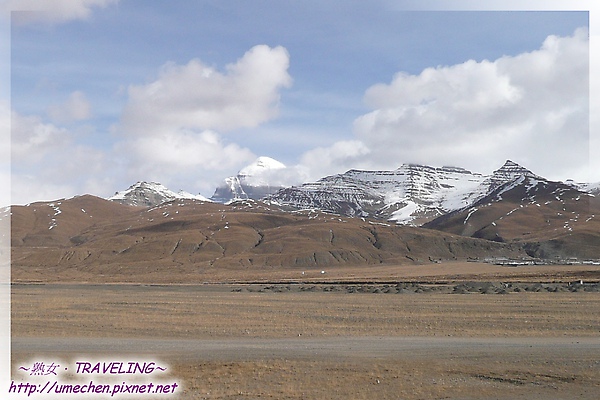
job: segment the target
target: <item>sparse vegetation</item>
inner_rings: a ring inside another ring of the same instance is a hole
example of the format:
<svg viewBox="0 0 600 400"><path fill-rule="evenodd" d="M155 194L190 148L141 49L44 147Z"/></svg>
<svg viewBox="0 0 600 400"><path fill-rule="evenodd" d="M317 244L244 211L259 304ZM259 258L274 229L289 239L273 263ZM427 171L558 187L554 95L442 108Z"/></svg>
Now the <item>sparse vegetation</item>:
<svg viewBox="0 0 600 400"><path fill-rule="evenodd" d="M578 292L513 292L507 295L481 294L474 287L489 288L494 285L465 281L466 294L455 295L423 290L420 294L408 290L405 294L386 294L382 285L379 292L356 285L354 294L331 286L306 285L304 290L278 290L277 285L166 285L13 285L12 329L13 341L13 365L38 353L35 346L53 346L53 354L64 357L101 342L109 349L103 356L130 354L133 358L151 356L168 362L172 366L171 374L182 382L183 399L275 398L280 399L365 399L374 397L385 399L463 398L468 399L530 399L565 398L595 399L600 382L598 335L600 328L596 315L600 312L600 293Z"/></svg>

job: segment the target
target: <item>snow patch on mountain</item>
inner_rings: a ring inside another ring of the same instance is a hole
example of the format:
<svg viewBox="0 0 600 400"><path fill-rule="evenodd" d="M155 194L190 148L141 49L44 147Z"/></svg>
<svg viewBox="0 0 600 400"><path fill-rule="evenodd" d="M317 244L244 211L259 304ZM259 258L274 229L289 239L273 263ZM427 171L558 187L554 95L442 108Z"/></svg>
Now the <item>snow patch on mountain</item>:
<svg viewBox="0 0 600 400"><path fill-rule="evenodd" d="M190 199L202 201L211 201L200 195L196 195L183 191L177 193L170 190L161 184L153 182L137 182L131 186L126 190L118 192L114 195L108 198L108 200L115 201L124 204L135 206L139 206L150 207L158 205L162 203L179 199Z"/></svg>
<svg viewBox="0 0 600 400"><path fill-rule="evenodd" d="M565 183L568 185L573 187L581 191L591 194L595 196L600 195L600 182L590 183L577 183L572 180L567 180Z"/></svg>
<svg viewBox="0 0 600 400"><path fill-rule="evenodd" d="M237 176L241 182L247 185L254 186L265 186L272 185L273 181L269 179L276 175L276 172L287 168L283 163L269 157L262 156L258 158L251 164L243 168L239 171Z"/></svg>
<svg viewBox="0 0 600 400"><path fill-rule="evenodd" d="M316 182L284 189L269 198L279 204L295 208L318 208L330 212L352 216L385 218L400 223L415 225L455 209L467 206L485 194L486 190L481 187L486 177L461 168L453 167L436 168L422 165L406 164L393 171L373 171L351 170L345 173L323 178Z"/></svg>
<svg viewBox="0 0 600 400"><path fill-rule="evenodd" d="M497 199L501 199L503 193L527 181L530 191L547 180L508 159L503 166L488 176L455 167L434 167L411 164L405 164L393 171L371 171L351 170L344 173L323 178L316 182L284 189L268 199L280 205L296 209L305 208L316 208L326 211L351 216L383 218L401 224L420 225L439 216L455 211L467 209L494 191Z"/></svg>
<svg viewBox="0 0 600 400"><path fill-rule="evenodd" d="M284 164L272 158L263 156L258 158L251 164L241 169L236 176L227 177L224 181L215 191L211 199L216 202L227 203L233 201L250 199L257 200L262 199L287 186L290 179L290 171Z"/></svg>
<svg viewBox="0 0 600 400"><path fill-rule="evenodd" d="M522 177L534 178L544 180L545 179L536 175L529 170L510 160L507 160L502 167L497 170L486 180L487 190L492 191L505 184L521 178Z"/></svg>

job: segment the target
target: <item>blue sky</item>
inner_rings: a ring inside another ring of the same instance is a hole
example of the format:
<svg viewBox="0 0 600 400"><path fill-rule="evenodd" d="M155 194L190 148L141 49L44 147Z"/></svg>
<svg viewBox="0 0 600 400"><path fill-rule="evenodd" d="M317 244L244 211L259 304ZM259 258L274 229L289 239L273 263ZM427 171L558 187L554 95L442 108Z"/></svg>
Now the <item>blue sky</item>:
<svg viewBox="0 0 600 400"><path fill-rule="evenodd" d="M588 137L587 12L529 11L410 11L399 2L324 1L216 1L80 0L87 15L69 16L69 5L44 13L13 13L11 36L11 107L13 115L12 166L13 203L55 199L85 193L107 196L139 180L155 180L174 190L181 189L209 197L223 178L233 174L259 156L267 155L287 164L290 184L352 169L393 169L408 161L436 166L455 165L488 174L509 158L548 178L587 180ZM555 161L558 154L565 156L563 164Z"/></svg>
<svg viewBox="0 0 600 400"><path fill-rule="evenodd" d="M587 113L589 83L591 110L600 107L599 13L597 0L450 0L309 1L67 0L0 0L0 188L12 187L12 200L7 189L0 191L0 205L50 200L86 193L107 196L139 180L156 180L172 188L210 195L219 182L263 154L288 164L291 180L314 179L351 168L395 168L406 162L419 162L436 166L454 164L487 174L510 158L549 178L600 181L600 112ZM0 307L1 382L9 381L9 326L8 285L2 285ZM0 266L8 264L10 227L7 219L0 221ZM590 10L592 68L587 71L587 32L576 29L588 25L588 12L537 12L541 10ZM9 268L0 268L0 282L9 283ZM44 11L24 15L17 10ZM170 94L172 103L156 94Z"/></svg>

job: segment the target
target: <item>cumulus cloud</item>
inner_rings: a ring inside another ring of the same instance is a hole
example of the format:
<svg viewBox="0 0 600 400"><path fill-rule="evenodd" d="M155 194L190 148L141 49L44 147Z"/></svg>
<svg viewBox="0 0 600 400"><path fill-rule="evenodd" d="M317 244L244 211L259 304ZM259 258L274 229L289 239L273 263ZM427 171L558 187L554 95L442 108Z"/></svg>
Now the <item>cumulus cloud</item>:
<svg viewBox="0 0 600 400"><path fill-rule="evenodd" d="M135 157L134 164L144 164L144 158L149 159L158 170L168 166L178 169L201 166L208 169L226 169L234 165L238 165L254 158L254 154L234 143L225 144L220 135L212 131L204 131L200 133L183 130L145 138L140 138L120 144Z"/></svg>
<svg viewBox="0 0 600 400"><path fill-rule="evenodd" d="M228 66L221 72L194 59L185 65L167 64L160 71L156 80L145 85L131 86L128 92L128 101L113 132L115 141L111 149L97 149L79 142L80 134L71 130L68 124L91 118L91 107L85 95L78 91L72 93L64 103L52 105L46 109L49 121L37 116L12 113L12 202L16 204L37 200L49 200L77 194L90 193L106 196L138 180L152 180L160 182L171 188L203 193L209 196L224 177L233 173L257 158L252 151L229 140L223 135L232 129L254 127L277 116L280 90L292 84L288 72L289 56L285 48L260 45L252 48L236 62Z"/></svg>
<svg viewBox="0 0 600 400"><path fill-rule="evenodd" d="M312 180L320 178L324 176L346 171L353 168L369 168L373 165L368 162L369 155L371 151L363 142L356 140L349 140L345 141L339 141L328 147L318 147L307 152L302 155L300 163L305 176Z"/></svg>
<svg viewBox="0 0 600 400"><path fill-rule="evenodd" d="M0 147L0 187L5 188L10 188L11 154L10 138L11 128L11 115L9 106L7 101L0 99L0 143L3 143ZM0 190L0 207L5 206L10 204L10 191L6 190Z"/></svg>
<svg viewBox="0 0 600 400"><path fill-rule="evenodd" d="M11 114L9 105L7 101L0 98L0 143L2 143L2 146L0 146L0 160L10 160L10 154Z"/></svg>
<svg viewBox="0 0 600 400"><path fill-rule="evenodd" d="M92 116L91 111L91 106L87 98L83 92L79 91L72 92L68 98L64 103L56 105L52 105L48 107L47 112L50 118L54 121L60 123L66 123L88 119Z"/></svg>
<svg viewBox="0 0 600 400"><path fill-rule="evenodd" d="M256 155L249 150L234 143L226 143L218 133L209 130L198 132L187 130L172 130L160 135L136 138L121 142L117 145L116 152L118 158L125 160L125 169L131 180L146 180L160 182L170 187L185 188L189 191L194 190L210 195L218 183L228 172L239 168L255 159Z"/></svg>
<svg viewBox="0 0 600 400"><path fill-rule="evenodd" d="M50 200L78 194L89 193L88 188L99 188L93 176L105 176L109 168L106 155L103 151L77 143L73 134L66 129L44 121L38 116L24 116L12 111L12 182L11 188L12 204L22 204L33 200Z"/></svg>
<svg viewBox="0 0 600 400"><path fill-rule="evenodd" d="M590 110L600 110L600 33L597 29L594 35L590 35L590 95ZM587 172L589 177L586 181L593 181L600 182L600 114L597 112L590 112L590 161L589 168Z"/></svg>
<svg viewBox="0 0 600 400"><path fill-rule="evenodd" d="M6 0L0 4L0 9L5 15L13 11L21 11L12 14L13 18L13 22L19 25L30 25L38 23L48 23L52 24L63 23L72 20L87 19L91 15L93 8L103 8L109 5L118 3L119 0L54 0L50 1L46 0Z"/></svg>
<svg viewBox="0 0 600 400"><path fill-rule="evenodd" d="M41 118L37 116L23 116L13 111L12 116L12 157L15 165L26 165L37 164L49 154L54 151L58 151L69 143L70 139L67 131L52 124L42 122Z"/></svg>
<svg viewBox="0 0 600 400"><path fill-rule="evenodd" d="M308 181L310 178L306 169L299 165L293 166L287 166L281 163L275 165L271 164L270 168L256 168L256 161L255 161L239 171L238 176L241 176L241 182L247 184L255 186L269 186L273 187L280 186L291 186L301 184Z"/></svg>
<svg viewBox="0 0 600 400"><path fill-rule="evenodd" d="M582 28L569 37L549 36L538 50L513 56L505 56L493 61L468 61L457 65L428 68L416 75L399 72L390 83L373 85L365 92L365 103L374 110L354 120L357 149L364 149L354 155L354 161L370 167L392 169L409 162L433 165L455 165L486 173L498 167L507 159L513 159L541 175L564 180L587 164L588 144L588 89L589 85L588 56L588 31ZM304 161L317 168L320 159L336 152L337 144L330 148L309 152ZM343 161L338 167L346 167Z"/></svg>
<svg viewBox="0 0 600 400"><path fill-rule="evenodd" d="M280 89L291 86L291 78L288 73L289 55L284 47L271 48L265 45L258 45L249 50L236 63L228 65L224 73L204 64L198 59L191 60L187 65L166 64L160 72L158 79L145 85L133 86L129 88L129 100L122 117L123 131L127 134L144 136L165 130L190 129L226 131L246 127L254 127L276 116Z"/></svg>
<svg viewBox="0 0 600 400"><path fill-rule="evenodd" d="M209 196L221 180L255 159L256 155L250 150L228 140L223 135L236 129L255 127L277 116L281 89L291 86L292 80L288 73L289 57L286 48L257 45L249 50L237 61L226 66L223 73L195 58L184 65L169 63L161 68L157 79L147 84L130 86L128 92L128 100L122 114L120 123L114 131L123 137L115 149L124 161L124 167L131 179L158 181L170 187L184 187L189 191L200 191Z"/></svg>

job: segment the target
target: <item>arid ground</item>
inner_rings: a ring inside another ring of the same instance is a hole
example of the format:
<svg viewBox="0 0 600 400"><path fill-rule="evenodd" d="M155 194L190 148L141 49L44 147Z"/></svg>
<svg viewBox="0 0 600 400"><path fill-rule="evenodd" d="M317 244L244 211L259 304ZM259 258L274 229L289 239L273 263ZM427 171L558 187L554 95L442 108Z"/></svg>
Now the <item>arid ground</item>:
<svg viewBox="0 0 600 400"><path fill-rule="evenodd" d="M433 265L422 268L421 277L409 268L392 283L388 270L369 282L352 281L350 275L333 277L313 274L303 282L266 282L192 285L108 284L77 283L63 284L14 284L12 290L13 370L34 356L72 360L82 356L157 359L170 365L170 376L182 384L176 398L189 399L512 399L597 399L600 388L600 297L598 290L598 266L504 267L467 263L460 265Z"/></svg>

